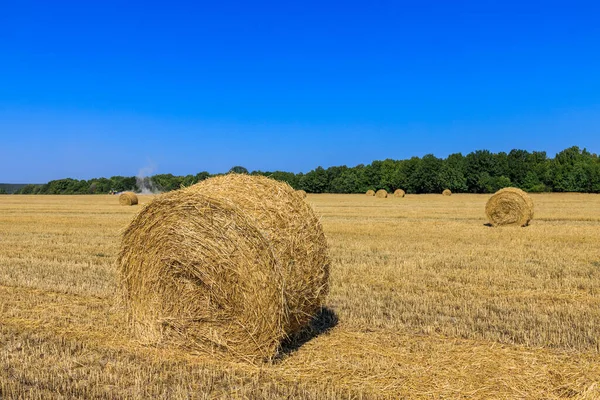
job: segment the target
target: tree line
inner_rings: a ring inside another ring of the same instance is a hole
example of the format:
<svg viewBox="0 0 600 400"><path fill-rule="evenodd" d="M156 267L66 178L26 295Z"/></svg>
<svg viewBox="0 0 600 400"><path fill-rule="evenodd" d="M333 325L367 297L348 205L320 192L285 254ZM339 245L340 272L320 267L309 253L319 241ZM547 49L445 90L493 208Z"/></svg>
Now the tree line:
<svg viewBox="0 0 600 400"><path fill-rule="evenodd" d="M390 192L400 188L409 193L439 193L446 188L456 193L492 193L504 187L514 186L529 192L577 192L600 193L600 157L586 150L575 146L561 151L553 158L549 158L544 151L513 150L509 152L493 153L487 150L477 150L464 156L460 153L451 154L445 159L436 157L432 154L401 160L388 159L354 167L334 166L327 168L318 167L307 173L296 173L280 171L250 171L240 166L233 167L229 172L246 173L266 176L289 183L294 189L302 189L310 193L363 193L370 189L384 189ZM170 174L160 174L143 178L118 176L86 180L66 179L54 180L42 185L27 185L16 192L22 194L89 194L117 192L128 190L139 192L145 187L157 192L169 191L193 184L213 176L205 171L194 175L178 176Z"/></svg>

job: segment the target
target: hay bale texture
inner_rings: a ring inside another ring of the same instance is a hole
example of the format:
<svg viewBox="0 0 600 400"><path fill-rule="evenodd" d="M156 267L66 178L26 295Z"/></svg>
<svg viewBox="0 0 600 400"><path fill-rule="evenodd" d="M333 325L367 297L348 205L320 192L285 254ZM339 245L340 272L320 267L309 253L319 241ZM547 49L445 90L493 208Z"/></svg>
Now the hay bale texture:
<svg viewBox="0 0 600 400"><path fill-rule="evenodd" d="M380 189L375 193L375 197L380 198L387 198L388 196L388 194L386 190L384 189Z"/></svg>
<svg viewBox="0 0 600 400"><path fill-rule="evenodd" d="M120 205L124 206L128 206L137 205L138 203L138 198L136 194L132 192L124 192L119 195L119 201Z"/></svg>
<svg viewBox="0 0 600 400"><path fill-rule="evenodd" d="M301 331L321 308L328 290L329 262L326 240L320 222L308 204L301 199L289 185L259 176L229 174L206 180L190 187L160 195L141 211L124 233L118 261L130 320L137 338L150 342L166 341L189 349L220 354L228 353L250 361L270 359L276 355L282 340Z"/></svg>
<svg viewBox="0 0 600 400"><path fill-rule="evenodd" d="M300 195L301 197L301 198L305 199L307 196L307 195L306 191L299 189L301 190L296 190L296 193Z"/></svg>
<svg viewBox="0 0 600 400"><path fill-rule="evenodd" d="M447 196L451 196L452 194L451 190L447 189L445 189L442 193L442 195Z"/></svg>
<svg viewBox="0 0 600 400"><path fill-rule="evenodd" d="M405 191L401 189L396 189L394 192L394 197L398 197L401 198L405 197Z"/></svg>
<svg viewBox="0 0 600 400"><path fill-rule="evenodd" d="M527 193L520 189L512 187L508 187L497 191L487 202L485 211L491 225L496 226L527 226L533 218L534 212L534 205L532 200Z"/></svg>
<svg viewBox="0 0 600 400"><path fill-rule="evenodd" d="M375 196L375 191L370 189L365 193L368 196Z"/></svg>

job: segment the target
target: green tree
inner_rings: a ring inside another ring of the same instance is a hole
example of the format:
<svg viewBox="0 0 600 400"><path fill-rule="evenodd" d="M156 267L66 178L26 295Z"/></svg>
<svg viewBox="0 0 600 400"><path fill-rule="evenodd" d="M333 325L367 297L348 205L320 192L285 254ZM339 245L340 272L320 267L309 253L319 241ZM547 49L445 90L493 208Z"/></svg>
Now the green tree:
<svg viewBox="0 0 600 400"><path fill-rule="evenodd" d="M17 194L21 194L25 195L34 194L34 193L36 186L37 185L32 184L28 184L23 187L16 192Z"/></svg>
<svg viewBox="0 0 600 400"><path fill-rule="evenodd" d="M400 167L400 173L406 177L406 187L403 189L408 193L417 193L417 181L414 176L421 163L421 159L418 157L413 157L409 159L402 161Z"/></svg>
<svg viewBox="0 0 600 400"><path fill-rule="evenodd" d="M338 176L331 182L331 191L334 193L357 193L364 192L368 189L362 190L362 185L360 177L359 169L355 167L356 168L347 168Z"/></svg>
<svg viewBox="0 0 600 400"><path fill-rule="evenodd" d="M162 192L166 192L179 189L181 186L183 181L183 177L179 176L175 176L171 174L158 174L151 177L151 181L153 186Z"/></svg>
<svg viewBox="0 0 600 400"><path fill-rule="evenodd" d="M593 168L594 160L596 156L589 153L586 149L580 150L578 146L574 146L558 153L554 159L552 166L552 185L555 190L561 192L587 192L591 191L592 185L591 177L589 174Z"/></svg>
<svg viewBox="0 0 600 400"><path fill-rule="evenodd" d="M526 173L526 175L520 187L526 191L531 192L538 193L546 191L546 187L544 183L542 183L537 174L532 170Z"/></svg>
<svg viewBox="0 0 600 400"><path fill-rule="evenodd" d="M315 169L309 172L301 178L300 183L300 188L310 193L325 193L329 185L327 171L320 166Z"/></svg>
<svg viewBox="0 0 600 400"><path fill-rule="evenodd" d="M297 189L298 189L299 185L299 182L297 177L294 173L282 171L276 171L267 175L273 179L284 182L288 183L292 188Z"/></svg>
<svg viewBox="0 0 600 400"><path fill-rule="evenodd" d="M195 182L197 183L209 178L210 176L210 175L207 171L203 171L198 173L195 175Z"/></svg>
<svg viewBox="0 0 600 400"><path fill-rule="evenodd" d="M459 169L453 168L445 161L442 165L439 175L440 187L450 189L454 193L459 193L467 191L467 186L466 179L463 172Z"/></svg>
<svg viewBox="0 0 600 400"><path fill-rule="evenodd" d="M415 171L413 173L410 178L412 182L411 186L415 191L417 193L440 193L443 189L441 183L440 174L442 171L443 161L432 154L426 154L421 160Z"/></svg>
<svg viewBox="0 0 600 400"><path fill-rule="evenodd" d="M363 168L363 180L365 185L370 189L375 189L373 190L381 189L380 185L381 183L381 171L382 161L373 161L371 164L367 165Z"/></svg>
<svg viewBox="0 0 600 400"><path fill-rule="evenodd" d="M515 185L522 188L524 184L527 175L532 169L532 160L531 156L527 151L523 150L519 150L513 149L508 155L507 160L508 166L508 170L503 172Z"/></svg>
<svg viewBox="0 0 600 400"><path fill-rule="evenodd" d="M407 185L407 178L402 169L400 161L390 159L386 159L381 163L380 172L380 179L378 187L384 189L389 192L392 192L399 188L405 189Z"/></svg>
<svg viewBox="0 0 600 400"><path fill-rule="evenodd" d="M489 192L490 184L490 179L498 176L498 165L496 157L492 153L487 150L479 150L468 154L465 158L465 175L469 192L478 193L484 193Z"/></svg>
<svg viewBox="0 0 600 400"><path fill-rule="evenodd" d="M245 167L241 166L234 166L227 172L232 173L245 174L249 174L249 172Z"/></svg>

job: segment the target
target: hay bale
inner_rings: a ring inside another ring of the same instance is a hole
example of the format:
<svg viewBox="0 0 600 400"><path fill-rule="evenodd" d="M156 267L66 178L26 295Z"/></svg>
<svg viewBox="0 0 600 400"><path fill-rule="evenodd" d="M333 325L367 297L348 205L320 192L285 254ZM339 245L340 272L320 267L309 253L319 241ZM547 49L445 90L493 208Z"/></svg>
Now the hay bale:
<svg viewBox="0 0 600 400"><path fill-rule="evenodd" d="M447 189L445 189L442 193L442 195L447 196L451 196L452 194L451 190Z"/></svg>
<svg viewBox="0 0 600 400"><path fill-rule="evenodd" d="M296 190L296 193L300 195L301 197L301 198L305 199L307 196L307 195L306 191L302 190Z"/></svg>
<svg viewBox="0 0 600 400"><path fill-rule="evenodd" d="M386 190L384 189L380 189L375 193L375 197L380 198L387 198L388 196L388 194Z"/></svg>
<svg viewBox="0 0 600 400"><path fill-rule="evenodd" d="M405 191L401 189L396 189L394 192L394 197L398 197L402 198L405 197Z"/></svg>
<svg viewBox="0 0 600 400"><path fill-rule="evenodd" d="M320 222L308 204L301 199L289 185L265 177L236 174L230 174L206 180L190 187L160 195L141 211L124 233L118 261L130 319L137 337L150 342L165 341L191 349L220 354L224 351L251 362L275 357L282 340L300 331L321 308L328 290L329 262L326 240Z"/></svg>
<svg viewBox="0 0 600 400"><path fill-rule="evenodd" d="M497 191L487 202L485 211L491 225L496 226L527 226L533 218L534 210L533 202L529 195L521 189L510 187Z"/></svg>
<svg viewBox="0 0 600 400"><path fill-rule="evenodd" d="M138 198L136 194L132 192L122 192L119 197L119 201L120 205L127 206L137 205L138 203Z"/></svg>
<svg viewBox="0 0 600 400"><path fill-rule="evenodd" d="M370 189L365 193L368 196L375 196L375 191Z"/></svg>

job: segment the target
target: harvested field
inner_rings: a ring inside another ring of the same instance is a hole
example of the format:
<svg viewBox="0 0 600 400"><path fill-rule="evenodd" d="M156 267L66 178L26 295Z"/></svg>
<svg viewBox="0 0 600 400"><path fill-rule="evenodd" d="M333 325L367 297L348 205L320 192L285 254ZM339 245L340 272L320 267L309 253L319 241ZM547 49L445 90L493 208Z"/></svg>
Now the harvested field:
<svg viewBox="0 0 600 400"><path fill-rule="evenodd" d="M121 233L140 208L120 206L113 196L0 196L0 398L51 398L62 397L101 398L306 398L311 399L430 398L600 398L600 196L581 194L531 194L535 207L535 223L524 229L496 229L486 226L485 204L491 195L411 195L400 201L379 202L362 195L311 195L306 199L320 216L329 243L332 262L327 310L314 325L318 334L299 347L290 349L274 364L253 365L233 360L220 360L165 346L155 347L140 344L126 333L126 315L118 301L118 270L116 265ZM150 197L138 196L142 206Z"/></svg>

